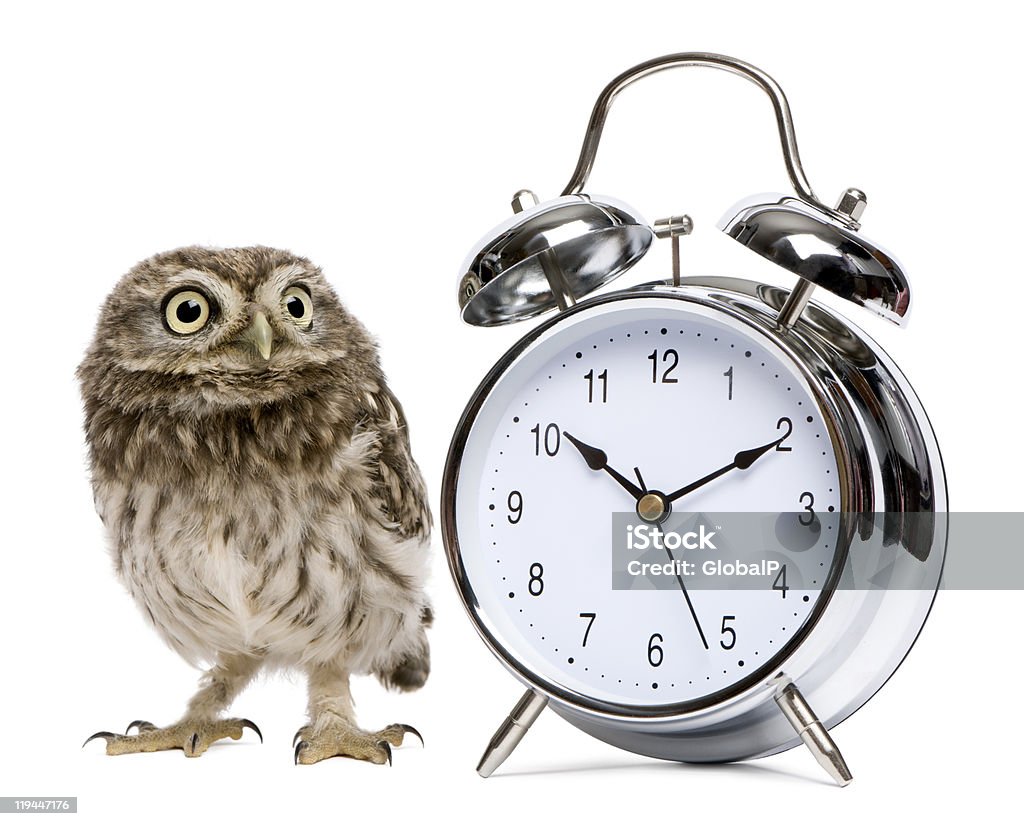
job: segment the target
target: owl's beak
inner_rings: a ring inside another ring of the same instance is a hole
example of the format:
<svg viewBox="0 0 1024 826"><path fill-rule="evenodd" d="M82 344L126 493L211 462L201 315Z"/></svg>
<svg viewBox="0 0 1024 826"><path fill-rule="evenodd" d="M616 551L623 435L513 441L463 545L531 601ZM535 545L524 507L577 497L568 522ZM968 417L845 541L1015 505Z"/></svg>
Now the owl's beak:
<svg viewBox="0 0 1024 826"><path fill-rule="evenodd" d="M248 328L242 333L241 338L253 345L265 361L269 361L272 352L273 338L273 331L264 312L257 312Z"/></svg>

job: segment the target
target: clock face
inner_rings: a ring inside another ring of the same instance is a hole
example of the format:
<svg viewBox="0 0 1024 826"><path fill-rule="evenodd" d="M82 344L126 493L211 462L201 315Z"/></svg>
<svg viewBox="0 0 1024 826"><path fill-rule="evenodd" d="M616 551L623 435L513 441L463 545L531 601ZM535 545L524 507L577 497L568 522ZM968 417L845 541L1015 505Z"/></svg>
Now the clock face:
<svg viewBox="0 0 1024 826"><path fill-rule="evenodd" d="M656 713L685 710L712 703L767 676L815 619L839 566L834 518L842 512L841 475L827 422L807 383L788 355L759 331L721 311L693 302L654 295L592 304L550 328L519 353L477 396L457 441L462 453L450 462L445 486L456 486L446 518L446 538L455 535L463 595L482 630L505 659L535 682L576 702ZM749 554L725 558L701 546L699 522L709 535L724 514L770 514L810 529L771 572L742 585L711 587L704 561L755 561ZM635 551L636 565L659 562L676 566L634 581L622 571L621 545L613 555L613 525L645 529L650 544ZM688 549L654 537L680 520L694 529Z"/></svg>

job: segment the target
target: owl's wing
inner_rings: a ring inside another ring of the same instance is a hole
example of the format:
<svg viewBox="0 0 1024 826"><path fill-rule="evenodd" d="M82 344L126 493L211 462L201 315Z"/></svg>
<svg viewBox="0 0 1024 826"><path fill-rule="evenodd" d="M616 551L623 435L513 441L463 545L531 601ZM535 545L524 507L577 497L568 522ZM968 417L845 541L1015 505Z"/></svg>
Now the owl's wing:
<svg viewBox="0 0 1024 826"><path fill-rule="evenodd" d="M377 468L376 491L385 511L385 517L397 524L399 534L408 537L429 538L432 520L425 483L411 452L407 422L401 404L386 385L382 383L366 396L364 426L379 433L380 451Z"/></svg>

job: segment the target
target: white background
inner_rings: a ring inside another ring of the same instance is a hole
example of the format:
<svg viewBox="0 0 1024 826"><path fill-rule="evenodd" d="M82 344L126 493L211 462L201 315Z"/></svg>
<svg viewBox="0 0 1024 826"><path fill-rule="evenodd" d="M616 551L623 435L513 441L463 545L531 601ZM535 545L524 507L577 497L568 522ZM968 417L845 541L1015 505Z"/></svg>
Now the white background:
<svg viewBox="0 0 1024 826"><path fill-rule="evenodd" d="M179 716L198 676L159 642L113 577L88 487L74 370L91 335L97 308L118 277L142 257L186 243L282 245L319 262L345 301L379 338L387 372L411 419L413 443L436 505L446 447L463 406L486 369L526 327L479 331L460 324L455 305L455 279L470 244L506 215L512 192L526 185L551 198L569 178L592 102L607 80L634 63L668 52L703 49L733 54L768 70L789 93L809 180L826 201L851 185L869 193L864 232L898 254L913 280L916 307L910 328L902 331L851 307L841 308L881 341L909 376L930 412L945 456L954 510L1020 510L1019 312L1021 160L1019 31L1008 4L626 3L517 2L501 4L386 3L349 10L325 4L6 4L0 19L0 225L3 241L3 540L0 549L0 795L75 795L88 822L204 821L231 814L347 822L486 818L488 822L740 821L841 822L940 815L977 819L1018 804L1020 593L943 592L916 648L885 690L834 732L857 778L848 789L834 788L804 749L742 765L699 767L656 762L614 750L546 714L498 775L484 782L473 771L480 750L522 690L483 647L463 615L435 540L434 675L424 691L391 696L369 680L356 684L359 718L367 726L409 721L425 732L427 747L398 750L393 769L338 759L296 769L288 744L304 713L301 681L273 676L254 685L234 707L261 724L267 743L226 744L193 761L176 752L107 759L99 742L78 748L88 734L142 717L166 724ZM632 202L650 219L688 211L698 229L684 244L684 270L790 281L713 228L728 205L751 192L787 188L768 102L751 84L707 70L661 74L624 93L612 112L590 188ZM666 275L670 251L660 243L622 284Z"/></svg>

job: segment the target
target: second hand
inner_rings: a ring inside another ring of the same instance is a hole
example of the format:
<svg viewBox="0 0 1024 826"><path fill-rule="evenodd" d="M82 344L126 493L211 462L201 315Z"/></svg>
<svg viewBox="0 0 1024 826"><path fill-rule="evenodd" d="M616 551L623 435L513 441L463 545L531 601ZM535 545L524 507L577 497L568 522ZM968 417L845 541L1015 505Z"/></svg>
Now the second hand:
<svg viewBox="0 0 1024 826"><path fill-rule="evenodd" d="M674 568L676 579L684 597L692 618L700 637L702 643L705 649L709 651L709 645L682 577L678 570L676 561L670 549L665 545L665 550Z"/></svg>
<svg viewBox="0 0 1024 826"><path fill-rule="evenodd" d="M676 561L670 549L665 545L666 552L673 566L675 573L676 580L685 599L693 621L705 650L709 650L709 645L702 627L697 615L691 599L681 575L678 571ZM648 492L648 489L638 466L634 468L634 472L638 480L643 491Z"/></svg>

